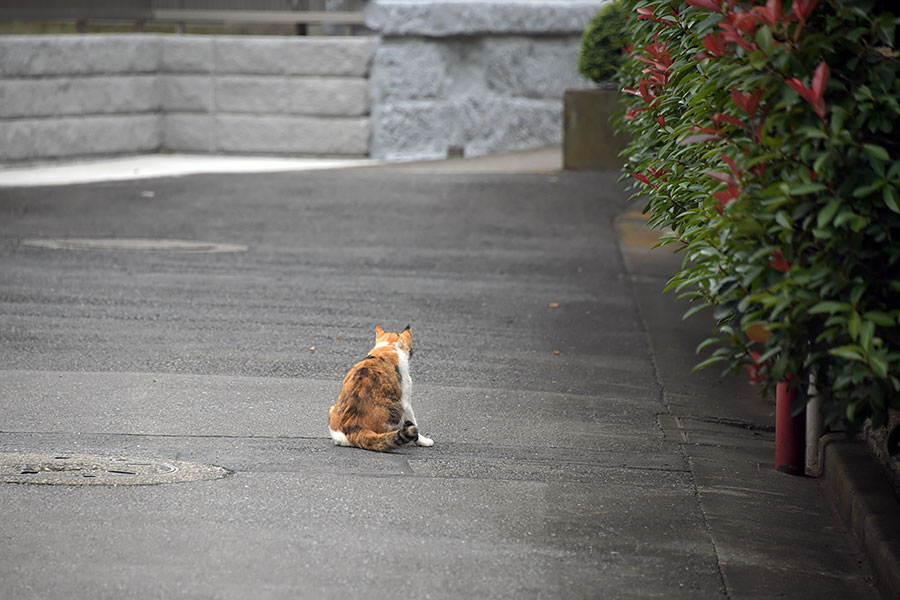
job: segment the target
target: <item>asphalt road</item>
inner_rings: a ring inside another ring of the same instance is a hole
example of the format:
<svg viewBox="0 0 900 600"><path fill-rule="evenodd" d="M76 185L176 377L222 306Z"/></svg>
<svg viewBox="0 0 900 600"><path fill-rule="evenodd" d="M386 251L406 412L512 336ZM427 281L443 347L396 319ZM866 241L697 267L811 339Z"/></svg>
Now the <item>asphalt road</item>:
<svg viewBox="0 0 900 600"><path fill-rule="evenodd" d="M150 486L58 486L0 485L0 598L91 598L725 598L719 558L687 458L659 423L665 406L612 223L626 198L615 173L459 173L397 168L248 175L207 175L0 191L0 452L69 452L156 457L220 465L233 473L222 479ZM409 323L413 331L412 401L421 429L436 445L383 454L332 446L326 416L346 370L372 347L376 324L397 332ZM24 245L23 240L81 237L175 239L245 245L246 252L211 253L57 250Z"/></svg>

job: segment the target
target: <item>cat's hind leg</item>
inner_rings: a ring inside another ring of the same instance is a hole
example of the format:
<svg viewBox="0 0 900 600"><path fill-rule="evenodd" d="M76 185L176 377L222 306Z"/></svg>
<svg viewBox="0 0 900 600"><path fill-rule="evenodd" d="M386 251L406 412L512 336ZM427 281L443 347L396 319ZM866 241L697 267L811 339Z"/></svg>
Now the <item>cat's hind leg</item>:
<svg viewBox="0 0 900 600"><path fill-rule="evenodd" d="M407 403L404 404L404 418L412 422L418 429L418 425L414 415L412 407ZM426 447L430 447L434 445L434 441L432 439L419 434L415 442L417 446Z"/></svg>

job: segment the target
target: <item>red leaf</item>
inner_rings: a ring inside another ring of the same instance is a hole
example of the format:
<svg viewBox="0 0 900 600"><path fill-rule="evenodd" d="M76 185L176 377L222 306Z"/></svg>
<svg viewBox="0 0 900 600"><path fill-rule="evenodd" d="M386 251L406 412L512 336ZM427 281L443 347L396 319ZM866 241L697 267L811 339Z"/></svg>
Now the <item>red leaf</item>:
<svg viewBox="0 0 900 600"><path fill-rule="evenodd" d="M734 184L735 182L732 176L726 173L721 172L709 171L704 172L708 177L730 184Z"/></svg>
<svg viewBox="0 0 900 600"><path fill-rule="evenodd" d="M769 0L765 6L757 6L753 8L762 18L765 23L766 24L771 27L775 27L777 23L783 21L784 17L781 0Z"/></svg>
<svg viewBox="0 0 900 600"><path fill-rule="evenodd" d="M639 112L650 110L650 107L643 107L630 110L627 115L623 117L626 120L632 120L636 117Z"/></svg>
<svg viewBox="0 0 900 600"><path fill-rule="evenodd" d="M654 11L654 7L640 7L635 11L640 15L637 20L644 19L652 19Z"/></svg>
<svg viewBox="0 0 900 600"><path fill-rule="evenodd" d="M784 258L779 250L773 250L770 255L770 266L775 269L781 272L786 272L790 269L791 265Z"/></svg>
<svg viewBox="0 0 900 600"><path fill-rule="evenodd" d="M753 12L744 12L742 13L737 13L733 21L735 28L745 34L752 36L754 35L757 25L763 20L760 16Z"/></svg>
<svg viewBox="0 0 900 600"><path fill-rule="evenodd" d="M829 75L829 69L826 62L820 63L815 72L813 78L812 88L807 88L796 78L785 80L786 84L796 91L805 100L812 106L819 117L824 119L825 111L825 104L823 98Z"/></svg>
<svg viewBox="0 0 900 600"><path fill-rule="evenodd" d="M722 215L722 208L726 206L740 195L741 189L735 185L729 184L726 190L713 193L713 197L717 200L718 203L716 207L717 211Z"/></svg>
<svg viewBox="0 0 900 600"><path fill-rule="evenodd" d="M760 343L764 343L772 336L772 332L762 324L758 323L754 323L746 328L745 333L750 340Z"/></svg>
<svg viewBox="0 0 900 600"><path fill-rule="evenodd" d="M706 134L699 134L695 135L692 135L685 138L678 142L679 146L687 145L695 143L704 142L716 139L720 139L718 135Z"/></svg>
<svg viewBox="0 0 900 600"><path fill-rule="evenodd" d="M732 174L734 174L735 178L739 179L743 176L743 171L737 168L735 162L731 158L724 154L719 155L729 166L731 170Z"/></svg>
<svg viewBox="0 0 900 600"><path fill-rule="evenodd" d="M714 55L720 56L724 55L725 49L724 43L719 39L717 35L710 33L705 36L703 42L704 47L711 53Z"/></svg>
<svg viewBox="0 0 900 600"><path fill-rule="evenodd" d="M719 25L724 31L720 34L723 40L736 43L742 48L747 51L753 51L757 49L755 44L747 41L732 25L725 23L720 23Z"/></svg>
<svg viewBox="0 0 900 600"><path fill-rule="evenodd" d="M656 120L659 124L661 127L665 127L665 119L664 115L659 116L661 117L656 118Z"/></svg>
<svg viewBox="0 0 900 600"><path fill-rule="evenodd" d="M651 184L651 181L645 175L639 174L631 174L632 177L641 182L647 184Z"/></svg>
<svg viewBox="0 0 900 600"><path fill-rule="evenodd" d="M818 3L818 0L794 0L792 7L801 21L806 21Z"/></svg>
<svg viewBox="0 0 900 600"><path fill-rule="evenodd" d="M692 6L713 12L722 12L718 2L716 2L713 0L686 0L686 3Z"/></svg>
<svg viewBox="0 0 900 600"><path fill-rule="evenodd" d="M624 93L640 96L640 92L636 89L632 87L626 87L621 90Z"/></svg>
<svg viewBox="0 0 900 600"><path fill-rule="evenodd" d="M740 92L737 88L733 87L731 89L731 98L736 105L751 116L755 116L759 102L765 90L761 88L751 93Z"/></svg>
<svg viewBox="0 0 900 600"><path fill-rule="evenodd" d="M793 78L785 81L791 87L804 99L808 102L813 103L815 100L812 90L808 89L796 78Z"/></svg>
<svg viewBox="0 0 900 600"><path fill-rule="evenodd" d="M750 127L735 117L724 113L717 112L713 114L711 118L714 125L718 128L720 128L723 121L730 124L744 129L749 132L751 132Z"/></svg>
<svg viewBox="0 0 900 600"><path fill-rule="evenodd" d="M823 60L817 67L813 76L811 88L817 100L823 98L829 75L829 67Z"/></svg>
<svg viewBox="0 0 900 600"><path fill-rule="evenodd" d="M640 95L646 103L651 104L658 97L655 93L652 88L651 82L647 79L639 81Z"/></svg>

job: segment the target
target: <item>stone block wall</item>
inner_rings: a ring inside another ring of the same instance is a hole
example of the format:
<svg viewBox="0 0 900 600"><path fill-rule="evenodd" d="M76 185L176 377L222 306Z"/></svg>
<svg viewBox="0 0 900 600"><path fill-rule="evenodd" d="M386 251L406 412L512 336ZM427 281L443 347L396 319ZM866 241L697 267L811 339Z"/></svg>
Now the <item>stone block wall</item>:
<svg viewBox="0 0 900 600"><path fill-rule="evenodd" d="M50 159L78 155L154 152L160 148L160 96L157 74L160 50L158 42L150 37L122 36L104 36L104 43L98 43L95 36L74 36L0 36L0 161Z"/></svg>
<svg viewBox="0 0 900 600"><path fill-rule="evenodd" d="M381 35L370 78L373 102L371 156L384 159L437 158L446 156L449 147L462 147L466 156L559 143L562 135L563 94L566 88L589 87L593 85L577 73L577 57L582 31L606 0L497 0L489 3L478 0L370 0L366 10L367 26Z"/></svg>
<svg viewBox="0 0 900 600"><path fill-rule="evenodd" d="M366 156L369 152L370 108L367 75L376 44L375 38L298 38L233 36L79 35L71 36L0 36L0 160L5 162L162 151L265 154Z"/></svg>
<svg viewBox="0 0 900 600"><path fill-rule="evenodd" d="M162 151L371 157L390 160L445 157L450 147L462 147L467 156L560 143L563 127L563 94L566 88L591 87L576 69L581 33L606 0L369 0L366 10L367 25L378 37L308 37L194 36L141 34L46 36L0 36L0 163Z"/></svg>
<svg viewBox="0 0 900 600"><path fill-rule="evenodd" d="M164 43L161 63L162 147L169 150L216 153L257 153L303 155L339 155L366 156L369 149L370 109L367 76L376 43L375 38L204 37L171 37Z"/></svg>

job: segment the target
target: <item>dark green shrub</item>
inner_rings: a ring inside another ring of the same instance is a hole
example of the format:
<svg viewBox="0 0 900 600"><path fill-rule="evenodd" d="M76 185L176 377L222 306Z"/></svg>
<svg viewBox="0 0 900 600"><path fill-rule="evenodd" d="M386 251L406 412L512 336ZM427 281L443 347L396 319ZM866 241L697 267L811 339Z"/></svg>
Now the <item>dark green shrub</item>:
<svg viewBox="0 0 900 600"><path fill-rule="evenodd" d="M876 428L886 424L889 408L900 408L900 58L895 43L896 18L888 0L770 0L765 5L745 0L629 1L628 33L635 49L621 71L622 82L631 95L624 122L633 135L626 170L640 185L653 225L674 230L664 240L685 254L684 267L668 285L696 303L694 310L712 307L719 332L700 348L719 346L702 365L724 362L736 370L745 366L753 380L773 383L789 376L803 396L811 374L825 396L826 422L844 421L853 432L869 417Z"/></svg>
<svg viewBox="0 0 900 600"><path fill-rule="evenodd" d="M605 5L595 16L583 33L579 54L578 63L579 72L584 76L596 82L608 81L613 78L625 58L622 49L626 41L625 30L627 15L621 0L615 0Z"/></svg>

